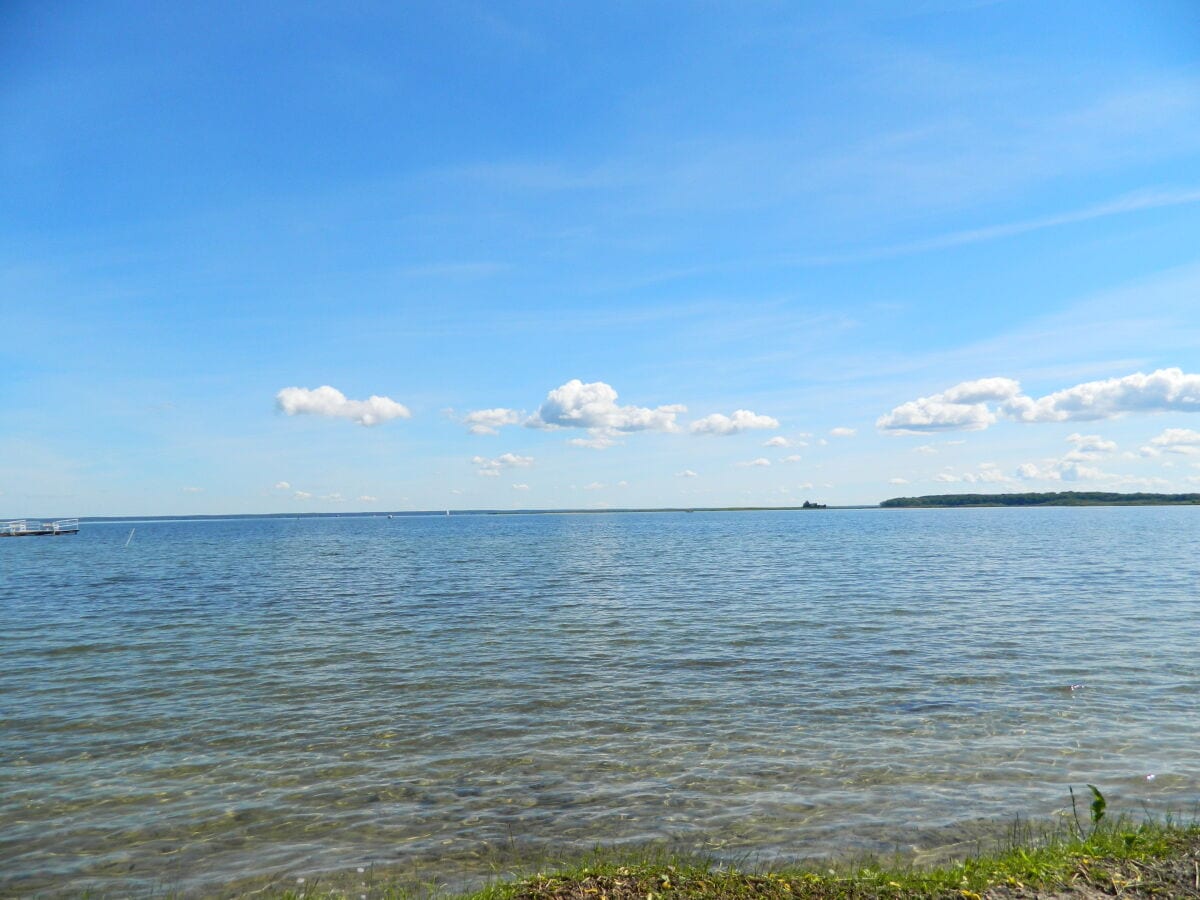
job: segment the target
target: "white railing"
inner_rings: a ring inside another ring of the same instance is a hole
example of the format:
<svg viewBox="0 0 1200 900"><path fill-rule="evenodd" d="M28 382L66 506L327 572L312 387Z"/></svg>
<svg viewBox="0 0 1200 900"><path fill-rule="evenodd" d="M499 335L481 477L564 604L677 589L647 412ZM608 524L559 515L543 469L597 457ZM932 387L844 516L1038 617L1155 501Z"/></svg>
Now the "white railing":
<svg viewBox="0 0 1200 900"><path fill-rule="evenodd" d="M0 522L0 535L15 536L31 534L55 534L75 532L79 531L79 521L77 518L52 521L13 520Z"/></svg>

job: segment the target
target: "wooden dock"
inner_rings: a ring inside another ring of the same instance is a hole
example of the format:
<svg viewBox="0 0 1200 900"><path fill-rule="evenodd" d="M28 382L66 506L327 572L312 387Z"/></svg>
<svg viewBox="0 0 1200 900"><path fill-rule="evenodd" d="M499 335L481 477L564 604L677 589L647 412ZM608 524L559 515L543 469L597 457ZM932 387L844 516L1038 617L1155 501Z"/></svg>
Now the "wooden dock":
<svg viewBox="0 0 1200 900"><path fill-rule="evenodd" d="M79 519L65 519L54 521L18 520L0 522L0 538L7 537L36 536L56 536L72 534L77 534L79 530Z"/></svg>

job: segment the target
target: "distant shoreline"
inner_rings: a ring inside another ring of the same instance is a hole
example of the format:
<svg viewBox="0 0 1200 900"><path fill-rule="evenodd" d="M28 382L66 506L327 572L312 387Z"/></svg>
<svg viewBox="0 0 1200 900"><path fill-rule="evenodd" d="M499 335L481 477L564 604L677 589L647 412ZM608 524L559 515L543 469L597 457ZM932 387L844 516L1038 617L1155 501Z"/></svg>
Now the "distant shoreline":
<svg viewBox="0 0 1200 900"><path fill-rule="evenodd" d="M1170 505L1175 506L1200 505L1200 493L1178 494L1095 492L1069 492L1036 492L989 494L951 494L893 498L880 502L881 508L1027 507L1063 506L1153 506Z"/></svg>
<svg viewBox="0 0 1200 900"><path fill-rule="evenodd" d="M680 513L813 511L1025 507L1136 506L1200 506L1200 493L1184 494L1163 494L1091 492L1047 492L1012 494L954 494L891 498L876 504L764 506L698 507L531 508L515 509L478 508L449 510L449 517L476 516L628 514L633 513ZM79 521L86 524L267 519L399 518L447 517L447 510L436 510L247 513L171 515L79 516ZM51 520L54 516L42 515L23 518Z"/></svg>

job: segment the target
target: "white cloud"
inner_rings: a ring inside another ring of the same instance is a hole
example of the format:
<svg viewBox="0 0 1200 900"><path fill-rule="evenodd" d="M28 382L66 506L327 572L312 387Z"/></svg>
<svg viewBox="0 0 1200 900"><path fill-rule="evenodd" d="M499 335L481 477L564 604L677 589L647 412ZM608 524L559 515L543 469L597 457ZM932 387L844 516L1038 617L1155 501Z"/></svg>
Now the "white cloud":
<svg viewBox="0 0 1200 900"><path fill-rule="evenodd" d="M597 490L601 490L605 488L605 484L598 482L593 482L583 486L583 490L593 491Z"/></svg>
<svg viewBox="0 0 1200 900"><path fill-rule="evenodd" d="M313 495L309 492L298 490L293 494L294 499L302 501L311 499Z"/></svg>
<svg viewBox="0 0 1200 900"><path fill-rule="evenodd" d="M473 434L498 434L499 428L510 425L516 425L520 420L520 414L517 410L505 408L492 408L473 411L468 413L463 417L462 422L468 426L468 430Z"/></svg>
<svg viewBox="0 0 1200 900"><path fill-rule="evenodd" d="M191 486L186 486L182 488L182 492L194 494L203 492L203 488L199 487Z"/></svg>
<svg viewBox="0 0 1200 900"><path fill-rule="evenodd" d="M943 392L902 404L878 419L876 425L881 430L899 433L916 433L952 430L981 430L996 422L996 416L988 407L987 403L1005 401L1020 393L1019 383L1011 379L996 377L963 382Z"/></svg>
<svg viewBox="0 0 1200 900"><path fill-rule="evenodd" d="M591 438L575 438L569 439L567 443L572 446L596 449L606 449L618 443L610 434L593 430Z"/></svg>
<svg viewBox="0 0 1200 900"><path fill-rule="evenodd" d="M1022 480L1033 480L1067 482L1087 482L1102 483L1109 487L1124 487L1151 488L1167 486L1171 482L1157 477L1139 477L1107 472L1093 466L1086 466L1077 462L1050 459L1039 464L1029 463L1018 466L1017 473Z"/></svg>
<svg viewBox="0 0 1200 900"><path fill-rule="evenodd" d="M616 483L616 487L621 488L626 488L629 486L629 482L625 480L621 480Z"/></svg>
<svg viewBox="0 0 1200 900"><path fill-rule="evenodd" d="M890 484L899 485L905 485L910 483L909 480L901 477L890 478L889 481Z"/></svg>
<svg viewBox="0 0 1200 900"><path fill-rule="evenodd" d="M785 463L797 463L801 461L802 457L798 454L791 454L780 459L780 462Z"/></svg>
<svg viewBox="0 0 1200 900"><path fill-rule="evenodd" d="M378 498L374 496L364 494L359 496L358 500L362 502L367 502L369 503L378 502Z"/></svg>
<svg viewBox="0 0 1200 900"><path fill-rule="evenodd" d="M1178 368L1158 369L1150 374L1136 373L1122 377L1083 383L1036 399L1015 395L1002 406L1005 414L1019 421L1028 422L1082 421L1114 418L1128 413L1145 412L1200 412L1200 374L1188 374Z"/></svg>
<svg viewBox="0 0 1200 900"><path fill-rule="evenodd" d="M520 491L526 491L530 489L529 485L525 483L512 483L512 489Z"/></svg>
<svg viewBox="0 0 1200 900"><path fill-rule="evenodd" d="M1200 412L1200 374L1184 373L1180 368L1167 368L1147 374L1139 372L1122 377L1082 383L1036 399L1022 394L1018 382L1008 378L989 378L959 384L942 393L901 404L877 420L878 429L900 433L916 433L944 430L981 430L995 423L998 413L1016 421L1030 423L1041 422L1086 421L1115 418L1130 413L1169 412Z"/></svg>
<svg viewBox="0 0 1200 900"><path fill-rule="evenodd" d="M975 471L966 471L957 473L949 469L944 470L936 475L933 480L944 483L991 484L1015 484L1015 479L1002 473L994 463L981 463Z"/></svg>
<svg viewBox="0 0 1200 900"><path fill-rule="evenodd" d="M476 466L478 474L486 476L497 477L502 470L513 468L526 468L532 466L534 462L534 458L530 456L523 456L509 452L507 452L495 458L489 458L481 456L472 456L471 463Z"/></svg>
<svg viewBox="0 0 1200 900"><path fill-rule="evenodd" d="M1150 440L1149 444L1141 448L1142 454L1148 456L1157 456L1164 452L1185 455L1191 455L1200 454L1200 432L1194 430L1181 428L1169 428Z"/></svg>
<svg viewBox="0 0 1200 900"><path fill-rule="evenodd" d="M798 490L805 490L812 489L814 485L812 482L804 482L796 486Z"/></svg>
<svg viewBox="0 0 1200 900"><path fill-rule="evenodd" d="M276 397L277 407L288 415L308 414L328 417L349 419L365 426L372 426L388 420L398 418L407 419L411 417L410 411L403 405L387 397L373 395L366 400L348 400L344 394L330 386L326 385L313 389L288 387L279 391Z"/></svg>
<svg viewBox="0 0 1200 900"><path fill-rule="evenodd" d="M1115 440L1106 440L1097 434L1082 434L1076 432L1067 436L1067 442L1075 445L1074 454L1091 454L1096 455L1109 454L1116 451L1117 447Z"/></svg>
<svg viewBox="0 0 1200 900"><path fill-rule="evenodd" d="M332 492L321 497L322 500L329 502L334 502L336 503L345 502L345 499L340 492Z"/></svg>
<svg viewBox="0 0 1200 900"><path fill-rule="evenodd" d="M787 447L791 445L787 438L780 436L775 436L764 442L763 447Z"/></svg>
<svg viewBox="0 0 1200 900"><path fill-rule="evenodd" d="M739 467L769 467L771 464L768 458L760 457L753 460L736 463Z"/></svg>
<svg viewBox="0 0 1200 900"><path fill-rule="evenodd" d="M831 436L840 437L850 437L855 436L857 432L856 429L845 427L835 427L829 431Z"/></svg>
<svg viewBox="0 0 1200 900"><path fill-rule="evenodd" d="M694 478L698 477L698 473L690 469L686 469L676 473L676 477L690 478Z"/></svg>
<svg viewBox="0 0 1200 900"><path fill-rule="evenodd" d="M691 423L690 429L693 434L732 435L748 430L779 428L779 422L775 418L765 415L761 415L745 409L738 409L730 416L714 413Z"/></svg>
<svg viewBox="0 0 1200 900"><path fill-rule="evenodd" d="M1073 448L1059 458L1048 458L1036 463L1027 463L1018 467L1016 471L1018 478L1025 480L1115 482L1137 483L1137 479L1106 472L1095 466L1087 464L1115 453L1118 448L1115 442L1093 434L1072 433L1065 439Z"/></svg>
<svg viewBox="0 0 1200 900"><path fill-rule="evenodd" d="M292 486L286 481L278 481L274 486L274 490L289 490Z"/></svg>
<svg viewBox="0 0 1200 900"><path fill-rule="evenodd" d="M547 429L570 428L583 428L593 432L593 437L638 431L679 431L676 417L687 409L681 405L670 405L651 408L617 405L617 391L604 382L583 383L580 379L574 379L550 391L539 409L524 423L530 427Z"/></svg>
<svg viewBox="0 0 1200 900"><path fill-rule="evenodd" d="M913 448L913 452L915 452L930 455L938 453L938 450L931 444L927 444L925 445L921 445Z"/></svg>

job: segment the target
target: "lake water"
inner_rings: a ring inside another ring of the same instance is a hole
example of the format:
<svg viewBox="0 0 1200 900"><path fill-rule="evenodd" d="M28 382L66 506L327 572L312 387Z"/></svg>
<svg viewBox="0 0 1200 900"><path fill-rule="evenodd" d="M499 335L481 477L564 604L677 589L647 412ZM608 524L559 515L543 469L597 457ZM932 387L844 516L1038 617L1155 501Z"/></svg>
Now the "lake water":
<svg viewBox="0 0 1200 900"><path fill-rule="evenodd" d="M1159 507L273 519L85 524L77 537L0 540L0 894L200 890L264 872L294 879L370 865L407 867L463 885L500 859L632 843L664 843L729 859L799 857L922 846L980 821L1050 816L1068 804L1068 785L1099 784L1116 811L1171 808L1192 814L1200 797L1200 509Z"/></svg>

